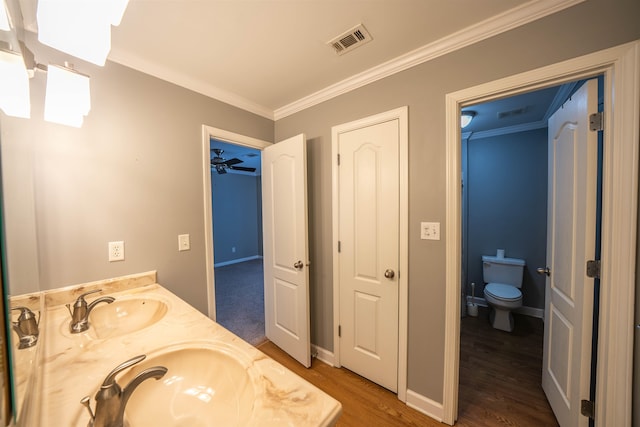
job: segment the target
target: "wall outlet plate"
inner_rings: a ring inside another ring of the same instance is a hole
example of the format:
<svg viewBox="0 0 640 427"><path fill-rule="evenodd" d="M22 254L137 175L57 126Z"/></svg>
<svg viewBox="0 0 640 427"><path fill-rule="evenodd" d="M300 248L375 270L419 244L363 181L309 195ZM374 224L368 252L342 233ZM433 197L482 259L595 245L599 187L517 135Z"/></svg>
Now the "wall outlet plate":
<svg viewBox="0 0 640 427"><path fill-rule="evenodd" d="M421 239L426 240L440 240L440 222L421 222Z"/></svg>
<svg viewBox="0 0 640 427"><path fill-rule="evenodd" d="M124 241L114 241L108 243L108 258L109 262L119 261L123 261L125 258L124 245Z"/></svg>

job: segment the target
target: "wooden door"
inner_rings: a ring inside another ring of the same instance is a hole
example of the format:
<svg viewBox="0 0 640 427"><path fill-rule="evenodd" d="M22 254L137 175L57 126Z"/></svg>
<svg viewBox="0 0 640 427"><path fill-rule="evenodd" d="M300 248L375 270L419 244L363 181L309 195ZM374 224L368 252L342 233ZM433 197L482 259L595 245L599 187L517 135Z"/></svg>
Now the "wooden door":
<svg viewBox="0 0 640 427"><path fill-rule="evenodd" d="M306 367L311 366L310 345L309 285L308 232L307 219L306 141L304 133L263 149L262 162L263 215L264 277L265 309L265 330L267 338L288 353Z"/></svg>
<svg viewBox="0 0 640 427"><path fill-rule="evenodd" d="M586 262L595 256L597 171L597 133L589 130L589 114L597 112L597 80L589 80L549 120L549 179L547 261L550 273L546 281L544 345L542 386L561 427L588 425L588 419L580 414L580 400L589 398L593 303L593 279L586 276Z"/></svg>
<svg viewBox="0 0 640 427"><path fill-rule="evenodd" d="M395 392L398 387L398 323L399 207L399 119L395 119L341 133L338 137L339 167L339 238L340 242L339 265L340 295L340 363L347 368Z"/></svg>

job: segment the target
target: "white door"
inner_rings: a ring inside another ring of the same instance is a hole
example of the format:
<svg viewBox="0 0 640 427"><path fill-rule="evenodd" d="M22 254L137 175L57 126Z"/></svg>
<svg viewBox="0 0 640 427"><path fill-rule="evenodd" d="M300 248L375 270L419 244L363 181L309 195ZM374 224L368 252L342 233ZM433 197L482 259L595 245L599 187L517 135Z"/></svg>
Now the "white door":
<svg viewBox="0 0 640 427"><path fill-rule="evenodd" d="M597 149L597 133L589 130L589 114L597 112L597 80L589 80L549 120L549 188L548 211L547 260L550 273L546 281L544 342L542 386L561 427L588 425L588 419L580 414L580 400L589 398L593 303L593 279L586 276L586 262L595 256Z"/></svg>
<svg viewBox="0 0 640 427"><path fill-rule="evenodd" d="M398 386L398 298L399 225L399 120L395 119L342 133L338 137L338 150L340 158L339 175L339 239L340 243L339 264L340 296L340 361L341 365L395 392Z"/></svg>
<svg viewBox="0 0 640 427"><path fill-rule="evenodd" d="M307 217L306 142L304 133L263 149L262 162L263 215L264 275L265 313L265 330L267 338L288 353L306 367L311 366L310 347L309 295L309 271Z"/></svg>

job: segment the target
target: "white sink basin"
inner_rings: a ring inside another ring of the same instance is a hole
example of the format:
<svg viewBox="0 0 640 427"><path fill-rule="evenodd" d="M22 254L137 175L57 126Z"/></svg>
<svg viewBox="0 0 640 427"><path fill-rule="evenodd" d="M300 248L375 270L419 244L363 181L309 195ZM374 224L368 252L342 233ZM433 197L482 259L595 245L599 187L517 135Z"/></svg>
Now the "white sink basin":
<svg viewBox="0 0 640 427"><path fill-rule="evenodd" d="M89 333L99 339L104 339L118 336L138 331L156 323L164 317L168 310L168 306L163 300L139 297L134 298L129 298L117 299L111 304L102 303L95 306L89 315Z"/></svg>
<svg viewBox="0 0 640 427"><path fill-rule="evenodd" d="M131 427L142 426L187 426L191 427L222 426L242 426L248 423L253 413L256 394L249 361L244 360L223 345L215 345L203 343L171 347L157 352L148 354L146 359L120 376L118 383L123 387L142 370L155 366L165 366L169 371L159 380L149 379L143 382L133 393L125 409L125 419Z"/></svg>
<svg viewBox="0 0 640 427"><path fill-rule="evenodd" d="M69 331L70 317L64 315L64 319L60 324L60 331L63 336L75 339L79 336L89 340L113 338L135 332L151 326L161 320L168 313L169 305L164 299L136 296L132 297L120 297L110 304L100 303L93 308L89 315L89 329L79 334L73 334Z"/></svg>

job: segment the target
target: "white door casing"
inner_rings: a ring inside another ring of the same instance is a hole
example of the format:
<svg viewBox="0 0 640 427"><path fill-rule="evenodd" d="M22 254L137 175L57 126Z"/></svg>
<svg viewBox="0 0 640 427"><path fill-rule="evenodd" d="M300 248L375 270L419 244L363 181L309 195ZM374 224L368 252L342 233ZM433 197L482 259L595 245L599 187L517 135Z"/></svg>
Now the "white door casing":
<svg viewBox="0 0 640 427"><path fill-rule="evenodd" d="M635 285L636 240L638 189L638 142L640 138L640 90L640 41L629 43L452 93L446 94L446 145L447 153L446 230L446 303L443 402L441 410L432 411L433 415L452 425L457 417L460 317L460 120L460 110L464 106L603 74L605 83L604 94L605 139L603 171L602 232L600 311L597 354L598 358L595 409L596 425L631 425L631 410L633 330L633 300Z"/></svg>
<svg viewBox="0 0 640 427"><path fill-rule="evenodd" d="M595 258L597 173L597 132L589 131L589 114L597 112L597 81L593 79L586 82L548 121L548 162L549 168L547 238L547 264L551 272L546 278L542 386L559 423L563 427L588 425L588 418L580 414L580 400L589 398L594 279L586 276L586 261Z"/></svg>
<svg viewBox="0 0 640 427"><path fill-rule="evenodd" d="M265 318L265 330L267 338L288 353L306 367L311 367L310 342L309 296L309 269L307 211L306 141L304 133L278 143L264 149L262 159L263 219Z"/></svg>

